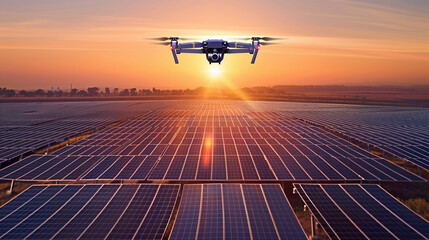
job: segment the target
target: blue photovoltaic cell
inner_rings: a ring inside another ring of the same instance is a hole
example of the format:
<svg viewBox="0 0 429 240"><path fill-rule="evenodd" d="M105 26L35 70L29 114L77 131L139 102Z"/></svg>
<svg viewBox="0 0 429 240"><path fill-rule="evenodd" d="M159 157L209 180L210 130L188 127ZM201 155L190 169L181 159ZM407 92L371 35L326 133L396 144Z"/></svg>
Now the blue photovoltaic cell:
<svg viewBox="0 0 429 240"><path fill-rule="evenodd" d="M20 197L16 198L4 205L0 208L0 221L8 215L16 211L22 206L23 206L29 201L36 196L41 193L46 189L46 186L35 186L26 190L18 196Z"/></svg>
<svg viewBox="0 0 429 240"><path fill-rule="evenodd" d="M24 238L35 230L38 226L49 218L53 214L59 209L73 196L82 188L82 186L76 185L70 185L64 187L59 193L41 205L41 206L22 222L14 226L14 228L10 229L8 233L2 236L3 239L20 239Z"/></svg>
<svg viewBox="0 0 429 240"><path fill-rule="evenodd" d="M322 216L321 214L313 204L310 199L305 193L302 187L303 186L299 184L295 184L297 185L293 185L296 187L297 191L303 200L305 204L310 210L314 217L315 216L317 218L318 222L328 235L331 239L338 239L338 237L334 232L333 230L328 224Z"/></svg>
<svg viewBox="0 0 429 240"><path fill-rule="evenodd" d="M187 156L182 173L180 179L185 180L195 179L196 171L198 164L199 157L197 156Z"/></svg>
<svg viewBox="0 0 429 240"><path fill-rule="evenodd" d="M218 239L223 238L223 211L222 202L221 185L217 184L212 185L203 185L203 193L202 204L199 222L198 236L196 237L199 239Z"/></svg>
<svg viewBox="0 0 429 240"><path fill-rule="evenodd" d="M74 170L70 169L72 171L70 172L62 171L64 172L66 176L65 175L64 179L68 179L73 180L78 179L86 172L90 169L102 159L104 157L98 156L93 156L86 160L86 157L82 157L78 159L81 161L85 161L75 169Z"/></svg>
<svg viewBox="0 0 429 240"><path fill-rule="evenodd" d="M0 222L0 238L6 234L10 230L22 221L47 202L64 188L64 186L55 186L44 189L42 193L37 195L24 205L22 205L12 213L2 218Z"/></svg>
<svg viewBox="0 0 429 240"><path fill-rule="evenodd" d="M62 161L59 160L57 156L56 160L58 161L58 164L55 165L48 170L42 173L35 177L33 178L35 179L39 179L43 180L44 179L48 179L52 176L56 174L63 169L74 162L78 157L79 156L71 156L66 159L62 159Z"/></svg>
<svg viewBox="0 0 429 240"><path fill-rule="evenodd" d="M281 239L307 239L307 238L294 213L282 190L279 185L261 185L263 190L266 197L267 202L270 209L279 234Z"/></svg>
<svg viewBox="0 0 429 240"><path fill-rule="evenodd" d="M120 217L137 190L139 185L122 185L115 195L111 200L103 211L99 215L94 222L92 222L81 236L81 238L86 239L96 239L94 238L104 239L110 231L115 224L118 218Z"/></svg>
<svg viewBox="0 0 429 240"><path fill-rule="evenodd" d="M239 161L237 156L226 156L227 170L227 175L229 180L235 180L242 179L241 167L240 166Z"/></svg>
<svg viewBox="0 0 429 240"><path fill-rule="evenodd" d="M182 197L176 220L169 239L248 239L252 237L254 239L307 239L283 192L279 185L262 185L254 184L250 185L242 184L205 184L201 185L184 185ZM261 186L265 189L263 193Z"/></svg>
<svg viewBox="0 0 429 240"><path fill-rule="evenodd" d="M82 187L82 189L64 206L47 221L41 225L38 229L28 236L27 235L27 239L48 239L53 237L85 204L87 204L97 191L100 189L101 185L87 185ZM31 189L35 187L29 188Z"/></svg>
<svg viewBox="0 0 429 240"><path fill-rule="evenodd" d="M253 162L252 158L249 156L245 156L239 155L239 158L241 163L241 167L243 172L243 176L245 180L258 179L259 179L255 168Z"/></svg>
<svg viewBox="0 0 429 240"><path fill-rule="evenodd" d="M327 179L320 170L316 168L316 166L311 163L307 157L303 156L295 156L296 160L306 172L307 173L309 174L312 179L319 180L323 180Z"/></svg>
<svg viewBox="0 0 429 240"><path fill-rule="evenodd" d="M225 156L223 155L215 155L214 157L213 155L213 160L212 177L210 177L214 180L225 180L226 178L226 171Z"/></svg>
<svg viewBox="0 0 429 240"><path fill-rule="evenodd" d="M242 188L244 196L251 228L253 239L278 239L275 227L266 204L264 197L259 185L242 185Z"/></svg>
<svg viewBox="0 0 429 240"><path fill-rule="evenodd" d="M140 228L135 235L135 239L162 239L164 235L166 228L171 216L173 208L175 204L178 194L179 189L179 185L160 185L159 190L149 210L146 215L144 220Z"/></svg>
<svg viewBox="0 0 429 240"><path fill-rule="evenodd" d="M8 172L11 167L12 169L13 165L9 167L2 170L3 171L1 172L5 174L2 178L13 179L21 178L21 176L26 174L38 168L43 166L48 162L54 158L54 156L44 156L42 157L37 159L31 162L12 172ZM19 163L20 162L16 163L19 164Z"/></svg>
<svg viewBox="0 0 429 240"><path fill-rule="evenodd" d="M183 189L180 206L176 220L172 231L169 239L195 239L199 220L200 208L202 194L202 185L185 185Z"/></svg>
<svg viewBox="0 0 429 240"><path fill-rule="evenodd" d="M103 209L109 202L116 192L120 186L118 185L104 185L91 200L71 221L67 223L64 228L53 237L59 239L69 238L70 239L75 239L79 237L96 217Z"/></svg>
<svg viewBox="0 0 429 240"><path fill-rule="evenodd" d="M145 156L134 156L120 172L116 177L115 179L122 179L120 180L130 179L133 174L143 162L145 158Z"/></svg>
<svg viewBox="0 0 429 240"><path fill-rule="evenodd" d="M122 157L118 157L117 161L106 170L102 175L97 178L99 179L115 179L116 177L119 173L128 163L131 159L133 157L127 156L120 156Z"/></svg>
<svg viewBox="0 0 429 240"><path fill-rule="evenodd" d="M360 232L370 239L426 239L428 235L429 223L409 209L390 195L378 185L366 185L350 184L330 185L296 184L298 192L331 238L352 239L363 238L356 233ZM348 220L352 223L348 225Z"/></svg>
<svg viewBox="0 0 429 240"><path fill-rule="evenodd" d="M350 198L344 190L338 185L325 185L323 187L327 193L347 215L347 216L353 220L357 227L359 227L364 234L371 239L394 239L394 236L379 224L374 224L375 220L358 205L354 200Z"/></svg>
<svg viewBox="0 0 429 240"><path fill-rule="evenodd" d="M350 220L341 210L337 208L334 202L330 199L319 185L301 185L305 193L329 225L340 239L364 239L365 237L354 225Z"/></svg>
<svg viewBox="0 0 429 240"><path fill-rule="evenodd" d="M140 186L132 200L130 204L117 223L113 228L111 232L107 237L107 239L131 239L139 228L139 227L145 216L156 194L159 187L158 185L140 185Z"/></svg>
<svg viewBox="0 0 429 240"><path fill-rule="evenodd" d="M197 179L211 179L212 160L213 162L212 156L205 155L201 155L199 159L199 162L197 174Z"/></svg>
<svg viewBox="0 0 429 240"><path fill-rule="evenodd" d="M149 175L149 179L154 179L158 180L163 179L173 158L173 156L163 156L158 162L154 168L150 176Z"/></svg>
<svg viewBox="0 0 429 240"><path fill-rule="evenodd" d="M292 156L282 156L281 158L283 161L286 167L288 168L295 179L305 180L306 179L310 179L310 178L302 168L296 161Z"/></svg>
<svg viewBox="0 0 429 240"><path fill-rule="evenodd" d="M222 185L223 191L225 219L224 218L225 226L225 239L249 239L250 235L248 223L242 194L240 185L229 185L226 184Z"/></svg>
<svg viewBox="0 0 429 240"><path fill-rule="evenodd" d="M277 156L267 156L268 161L270 164L275 174L279 180L289 180L293 179L293 178L286 167L284 165L280 158Z"/></svg>
<svg viewBox="0 0 429 240"><path fill-rule="evenodd" d="M175 156L171 164L165 177L165 179L179 179L186 157L187 156Z"/></svg>
<svg viewBox="0 0 429 240"><path fill-rule="evenodd" d="M50 176L47 178L53 180L62 179L71 174L71 172L72 172L80 166L85 165L83 164L91 158L88 156L80 156L82 157L77 156L74 161L69 164L69 165L58 171L54 173Z"/></svg>
<svg viewBox="0 0 429 240"><path fill-rule="evenodd" d="M364 208L375 218L388 229L396 236L401 239L422 239L422 236L410 228L410 227L395 216L388 210L371 197L358 185L343 185L343 188L350 194L352 198L356 201Z"/></svg>
<svg viewBox="0 0 429 240"><path fill-rule="evenodd" d="M131 179L140 180L146 180L150 171L158 160L159 156L147 156L144 161L134 173L131 178Z"/></svg>
<svg viewBox="0 0 429 240"><path fill-rule="evenodd" d="M395 199L379 186L377 185L363 185L361 186L380 202L394 213L400 218L407 222L409 225L421 233L427 238L429 238L429 223L421 217L419 216L401 203Z"/></svg>
<svg viewBox="0 0 429 240"><path fill-rule="evenodd" d="M276 179L267 162L263 156L254 156L252 157L259 174L261 180L266 179Z"/></svg>

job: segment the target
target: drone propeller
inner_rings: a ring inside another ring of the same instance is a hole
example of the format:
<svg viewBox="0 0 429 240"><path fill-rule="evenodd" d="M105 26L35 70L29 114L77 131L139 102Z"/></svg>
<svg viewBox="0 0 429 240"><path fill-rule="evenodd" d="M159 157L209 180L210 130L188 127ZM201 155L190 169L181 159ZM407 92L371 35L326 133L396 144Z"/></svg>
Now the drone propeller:
<svg viewBox="0 0 429 240"><path fill-rule="evenodd" d="M266 45L281 44L277 42L275 43L267 43L270 41L279 41L287 39L288 38L271 37L248 37L244 38L236 38L240 40L244 40L249 41L247 40L260 41L258 42L262 45Z"/></svg>
<svg viewBox="0 0 429 240"><path fill-rule="evenodd" d="M279 42L259 42L260 45L264 45L265 46L269 45L273 45L282 44Z"/></svg>
<svg viewBox="0 0 429 240"><path fill-rule="evenodd" d="M166 46L170 45L170 42L154 42L151 44L161 45L165 45Z"/></svg>
<svg viewBox="0 0 429 240"><path fill-rule="evenodd" d="M286 38L270 37L253 37L252 39L258 40L269 41L278 41L288 39Z"/></svg>
<svg viewBox="0 0 429 240"><path fill-rule="evenodd" d="M188 38L176 37L157 37L153 38L146 38L147 40L158 41L162 42L166 41L179 40L179 39L182 40L189 40Z"/></svg>

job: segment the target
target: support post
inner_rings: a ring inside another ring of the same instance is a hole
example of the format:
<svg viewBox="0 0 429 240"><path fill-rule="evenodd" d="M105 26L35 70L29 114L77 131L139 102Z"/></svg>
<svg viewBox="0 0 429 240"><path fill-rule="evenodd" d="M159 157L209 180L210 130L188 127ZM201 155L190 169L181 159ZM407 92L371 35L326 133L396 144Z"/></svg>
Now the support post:
<svg viewBox="0 0 429 240"><path fill-rule="evenodd" d="M8 189L7 194L12 194L13 192L13 190L15 182L14 180L11 180L11 182L9 190Z"/></svg>
<svg viewBox="0 0 429 240"><path fill-rule="evenodd" d="M47 150L45 154L45 155L49 154L50 144L48 144Z"/></svg>
<svg viewBox="0 0 429 240"><path fill-rule="evenodd" d="M315 237L316 233L316 225L315 218L313 214L311 214L311 238Z"/></svg>

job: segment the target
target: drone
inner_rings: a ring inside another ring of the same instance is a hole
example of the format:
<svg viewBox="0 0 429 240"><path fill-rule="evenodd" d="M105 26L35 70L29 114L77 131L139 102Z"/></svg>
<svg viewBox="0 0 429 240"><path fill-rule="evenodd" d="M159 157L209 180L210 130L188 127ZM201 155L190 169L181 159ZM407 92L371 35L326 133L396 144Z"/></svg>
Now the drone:
<svg viewBox="0 0 429 240"><path fill-rule="evenodd" d="M224 58L225 54L246 53L253 54L251 64L254 64L259 50L261 49L261 45L267 45L276 44L276 42L268 42L270 41L281 40L285 38L262 37L258 37L244 38L244 40L250 40L252 43L236 42L231 42L221 39L210 39L200 42L199 41L193 42L179 43L179 37L160 37L158 38L150 38L153 40L158 41L158 44L165 45L169 45L175 62L177 64L179 63L177 55L183 53L205 54L209 64L214 63L220 64ZM186 40L188 39L180 38L182 40Z"/></svg>

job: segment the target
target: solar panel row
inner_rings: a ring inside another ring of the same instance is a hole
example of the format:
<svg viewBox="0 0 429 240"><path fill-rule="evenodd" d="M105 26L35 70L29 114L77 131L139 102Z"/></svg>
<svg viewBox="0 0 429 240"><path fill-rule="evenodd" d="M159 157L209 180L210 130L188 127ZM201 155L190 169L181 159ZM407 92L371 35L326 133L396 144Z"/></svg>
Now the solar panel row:
<svg viewBox="0 0 429 240"><path fill-rule="evenodd" d="M182 199L179 208L177 217L169 239L306 239L306 236L291 208L289 203L279 185L261 185L257 184L253 185L239 184L200 184L196 185L185 185L183 190Z"/></svg>
<svg viewBox="0 0 429 240"><path fill-rule="evenodd" d="M171 216L179 191L179 185L118 185L110 184L106 185L37 185L33 186L5 205L0 208L0 238L5 239L75 239L79 238L94 239L162 239Z"/></svg>
<svg viewBox="0 0 429 240"><path fill-rule="evenodd" d="M15 159L25 154L37 151L38 149L45 148L52 144L60 143L68 139L79 135L90 130L94 130L108 125L130 116L133 112L126 112L122 113L116 112L108 112L106 111L102 113L88 114L87 116L69 117L65 119L58 119L40 123L29 126L22 126L11 128L5 131L0 131L0 162L2 166L6 165L7 161Z"/></svg>
<svg viewBox="0 0 429 240"><path fill-rule="evenodd" d="M301 109L297 109L283 113L288 116L295 116L319 124L346 135L353 139L359 139L359 140L379 147L385 151L406 159L423 168L429 171L429 142L426 140L429 139L428 109L403 107L359 106L349 106L346 108L329 106L325 105L321 106L316 106L305 106Z"/></svg>
<svg viewBox="0 0 429 240"><path fill-rule="evenodd" d="M349 184L335 185L301 184L295 184L299 194L323 228L332 239L425 239L429 238L429 223L397 200L378 185L353 185Z"/></svg>
<svg viewBox="0 0 429 240"><path fill-rule="evenodd" d="M10 162L17 160L28 155L32 154L40 149L45 149L50 145L60 143L88 131L104 127L118 121L143 114L147 111L158 109L168 106L180 104L180 101L176 102L164 101L153 102L147 101L118 101L116 102L57 102L35 103L14 103L2 104L0 107L1 116L0 114L0 167L4 167Z"/></svg>

